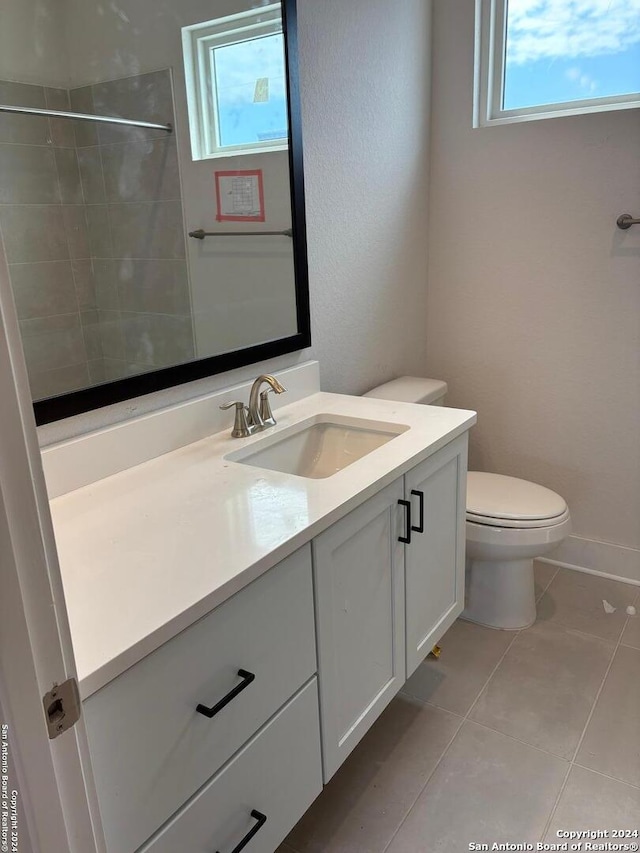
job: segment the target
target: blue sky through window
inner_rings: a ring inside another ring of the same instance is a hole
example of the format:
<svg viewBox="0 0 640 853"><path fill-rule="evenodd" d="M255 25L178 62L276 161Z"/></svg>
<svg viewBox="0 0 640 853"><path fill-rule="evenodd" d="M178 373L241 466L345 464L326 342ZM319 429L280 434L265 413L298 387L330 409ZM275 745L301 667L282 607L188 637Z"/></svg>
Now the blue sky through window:
<svg viewBox="0 0 640 853"><path fill-rule="evenodd" d="M286 138L288 132L283 34L279 33L260 37L213 49L212 56L217 96L218 119L221 147L253 143L276 138Z"/></svg>
<svg viewBox="0 0 640 853"><path fill-rule="evenodd" d="M508 0L507 23L507 39L503 109L511 109L640 92L640 0Z"/></svg>

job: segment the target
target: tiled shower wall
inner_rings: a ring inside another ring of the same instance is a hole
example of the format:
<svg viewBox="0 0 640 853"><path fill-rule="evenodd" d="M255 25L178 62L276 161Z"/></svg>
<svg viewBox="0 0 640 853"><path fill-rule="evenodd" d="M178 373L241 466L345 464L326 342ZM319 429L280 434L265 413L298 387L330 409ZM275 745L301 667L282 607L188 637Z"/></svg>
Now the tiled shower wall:
<svg viewBox="0 0 640 853"><path fill-rule="evenodd" d="M80 123L76 127L77 154L83 192L91 261L80 265L93 273L94 305L101 334L103 378L108 379L193 359L194 347L181 196L175 137L161 130L120 127L116 125ZM162 71L72 90L70 96L72 110L79 112L132 117L159 124L175 123L170 73Z"/></svg>
<svg viewBox="0 0 640 853"><path fill-rule="evenodd" d="M34 399L194 358L194 345L189 286L185 255L184 228L175 139L167 132L24 116L0 115L0 218ZM170 74L166 70L68 91L0 81L0 102L133 118L160 123L174 122Z"/></svg>
<svg viewBox="0 0 640 853"><path fill-rule="evenodd" d="M34 397L43 397L89 383L89 362L98 358L99 349L85 344L81 319L87 300L76 291L71 259L86 252L86 231L75 148L74 126L72 122L38 117L0 114L0 222ZM69 109L68 93L64 90L0 81L0 101L12 105L43 108Z"/></svg>

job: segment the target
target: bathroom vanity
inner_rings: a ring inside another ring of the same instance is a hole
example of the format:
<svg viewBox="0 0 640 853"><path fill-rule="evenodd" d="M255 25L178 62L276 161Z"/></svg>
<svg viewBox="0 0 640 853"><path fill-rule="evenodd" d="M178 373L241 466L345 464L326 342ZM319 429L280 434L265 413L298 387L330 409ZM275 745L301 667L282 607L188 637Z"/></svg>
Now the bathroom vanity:
<svg viewBox="0 0 640 853"><path fill-rule="evenodd" d="M476 419L472 412L315 392L277 410L278 426L244 439L232 439L227 429L61 494L51 502L93 767L108 853L234 851L273 852L406 680L462 610L464 593L464 528L467 432ZM330 424L347 438L316 447L317 459L330 448L334 469L307 469L306 475L278 470L295 456L291 442L305 427ZM53 471L56 453L88 453L86 441L53 449L45 463ZM359 451L360 431L378 446L346 465ZM286 439L288 450L278 463L278 447Z"/></svg>

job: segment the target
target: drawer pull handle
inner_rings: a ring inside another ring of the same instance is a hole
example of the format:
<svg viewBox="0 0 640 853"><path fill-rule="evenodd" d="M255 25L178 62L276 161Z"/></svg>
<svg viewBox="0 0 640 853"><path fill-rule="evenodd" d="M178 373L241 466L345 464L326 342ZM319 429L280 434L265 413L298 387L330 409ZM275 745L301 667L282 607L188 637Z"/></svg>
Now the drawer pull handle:
<svg viewBox="0 0 640 853"><path fill-rule="evenodd" d="M202 704L197 705L196 711L211 719L255 680L255 674L240 668L237 673L243 680L212 707L208 707Z"/></svg>
<svg viewBox="0 0 640 853"><path fill-rule="evenodd" d="M419 533L424 533L424 492L416 490L411 490L411 495L416 495L419 499L419 524L416 526L412 526L412 531Z"/></svg>
<svg viewBox="0 0 640 853"><path fill-rule="evenodd" d="M251 817L258 821L231 852L232 853L239 853L246 846L262 827L268 819L265 815L255 809L251 811Z"/></svg>
<svg viewBox="0 0 640 853"><path fill-rule="evenodd" d="M398 541L407 544L411 544L411 533L412 529L411 520L411 502L400 498L397 503L405 507L405 536L398 536Z"/></svg>

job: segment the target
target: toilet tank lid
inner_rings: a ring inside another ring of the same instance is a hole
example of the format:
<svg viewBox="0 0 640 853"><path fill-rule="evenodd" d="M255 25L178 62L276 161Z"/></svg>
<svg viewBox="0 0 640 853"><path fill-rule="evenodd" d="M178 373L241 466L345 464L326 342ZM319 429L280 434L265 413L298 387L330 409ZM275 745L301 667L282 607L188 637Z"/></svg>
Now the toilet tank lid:
<svg viewBox="0 0 640 853"><path fill-rule="evenodd" d="M394 401L427 404L439 400L447 393L447 383L440 380L408 376L402 376L372 389L362 396Z"/></svg>

